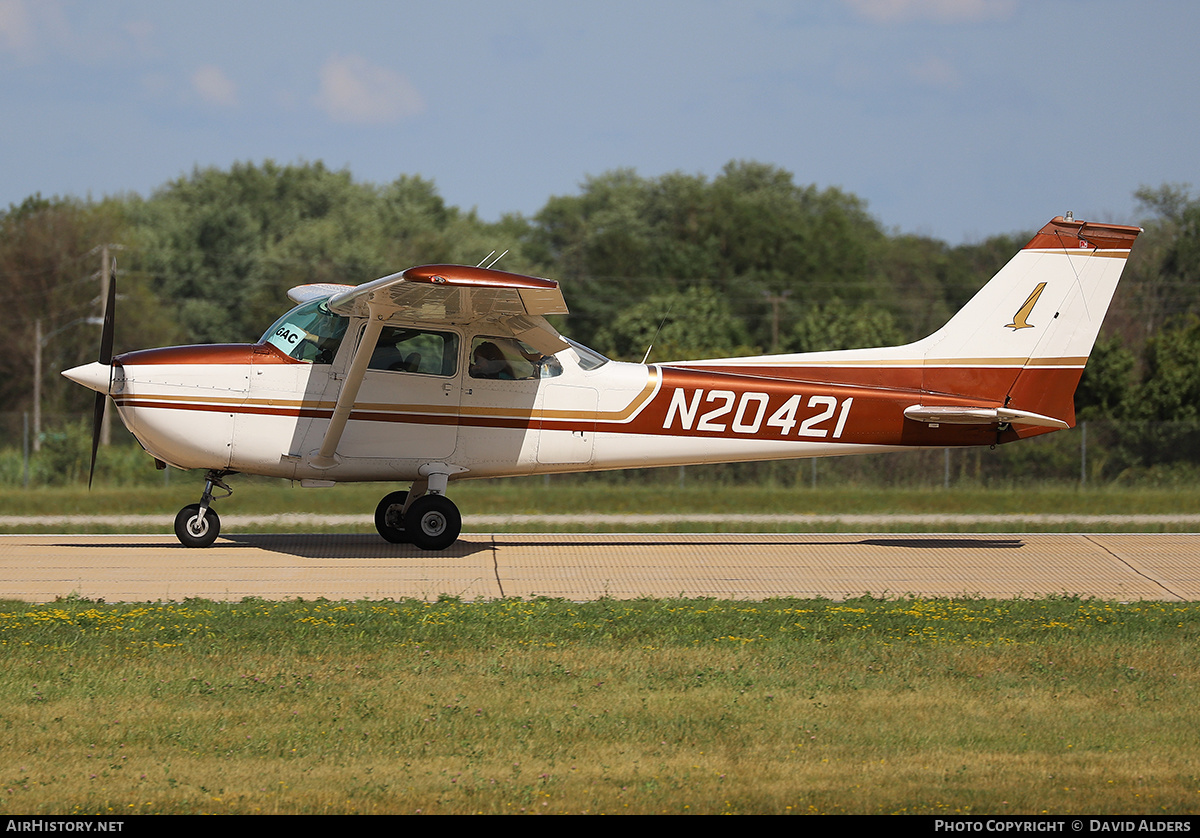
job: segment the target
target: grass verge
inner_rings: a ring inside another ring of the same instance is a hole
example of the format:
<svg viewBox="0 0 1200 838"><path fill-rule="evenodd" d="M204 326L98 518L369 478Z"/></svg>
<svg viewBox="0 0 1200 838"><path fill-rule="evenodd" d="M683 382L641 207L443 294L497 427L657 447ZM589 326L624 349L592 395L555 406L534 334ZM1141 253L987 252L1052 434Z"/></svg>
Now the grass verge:
<svg viewBox="0 0 1200 838"><path fill-rule="evenodd" d="M541 478L469 481L452 484L450 494L465 515L602 513L609 514L744 514L831 515L870 514L983 515L1004 514L1125 515L1200 514L1200 488L1153 489L1108 486L1091 489L1044 487L1033 489L871 489L867 488L803 489L774 486L686 486L622 484L557 477L548 482ZM161 523L109 526L98 524L70 525L76 532L168 532L178 508L198 500L200 483L177 481L163 488L144 488L0 490L0 509L6 515L152 515L161 517ZM233 477L234 495L213 505L222 516L297 513L370 516L381 497L392 488L384 484L349 484L327 489L302 489L283 482ZM788 532L854 530L865 528L819 522L813 524L675 523L649 525L572 523L557 527L545 524L487 525L485 531L783 531ZM1135 524L1037 524L1014 522L997 524L872 524L865 529L883 531L1025 531L1082 529L1088 531L1194 531L1194 523ZM241 531L308 531L312 525L275 522ZM373 532L371 523L321 528L325 531ZM36 532L37 525L0 525L0 532ZM62 533L62 523L39 528Z"/></svg>
<svg viewBox="0 0 1200 838"><path fill-rule="evenodd" d="M266 602L115 605L82 601L0 604L0 796L4 811L30 813L466 813L1189 813L1200 807L1199 604L1051 600L774 600L758 603L709 600L421 602Z"/></svg>

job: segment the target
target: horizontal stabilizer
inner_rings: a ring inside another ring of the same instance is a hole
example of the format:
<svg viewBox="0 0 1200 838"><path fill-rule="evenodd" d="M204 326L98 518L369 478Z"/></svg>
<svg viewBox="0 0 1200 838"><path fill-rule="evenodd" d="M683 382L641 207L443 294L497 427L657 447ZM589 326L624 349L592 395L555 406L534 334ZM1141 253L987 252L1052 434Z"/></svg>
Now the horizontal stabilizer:
<svg viewBox="0 0 1200 838"><path fill-rule="evenodd" d="M1050 417L1030 412L1000 407L974 406L931 406L913 405L904 410L905 417L912 420L931 424L974 425L1010 424L1065 429L1071 427L1067 422Z"/></svg>

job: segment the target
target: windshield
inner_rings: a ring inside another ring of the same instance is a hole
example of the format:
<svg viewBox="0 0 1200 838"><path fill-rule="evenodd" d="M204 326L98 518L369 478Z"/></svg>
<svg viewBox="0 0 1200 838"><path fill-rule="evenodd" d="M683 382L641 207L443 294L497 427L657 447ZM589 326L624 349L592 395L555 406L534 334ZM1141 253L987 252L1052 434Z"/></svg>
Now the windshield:
<svg viewBox="0 0 1200 838"><path fill-rule="evenodd" d="M609 359L597 352L569 338L563 337L563 340L566 341L575 352L578 358L580 368L586 371L591 371L607 363Z"/></svg>
<svg viewBox="0 0 1200 838"><path fill-rule="evenodd" d="M305 303L289 311L267 330L259 342L273 345L291 357L309 363L330 364L347 330L348 319L331 313L326 306L327 300L321 299Z"/></svg>

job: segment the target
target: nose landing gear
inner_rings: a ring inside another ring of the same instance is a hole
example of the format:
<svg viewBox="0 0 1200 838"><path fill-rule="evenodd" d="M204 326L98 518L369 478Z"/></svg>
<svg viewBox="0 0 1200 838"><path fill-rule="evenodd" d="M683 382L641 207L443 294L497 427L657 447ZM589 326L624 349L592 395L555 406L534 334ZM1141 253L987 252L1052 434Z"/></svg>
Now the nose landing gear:
<svg viewBox="0 0 1200 838"><path fill-rule="evenodd" d="M214 499L212 492L214 486L226 491L222 498L231 496L233 491L221 478L230 472L209 471L206 475L206 480L200 503L186 506L180 510L175 519L174 528L178 540L186 547L208 547L216 540L220 531L220 519L216 512L209 507Z"/></svg>

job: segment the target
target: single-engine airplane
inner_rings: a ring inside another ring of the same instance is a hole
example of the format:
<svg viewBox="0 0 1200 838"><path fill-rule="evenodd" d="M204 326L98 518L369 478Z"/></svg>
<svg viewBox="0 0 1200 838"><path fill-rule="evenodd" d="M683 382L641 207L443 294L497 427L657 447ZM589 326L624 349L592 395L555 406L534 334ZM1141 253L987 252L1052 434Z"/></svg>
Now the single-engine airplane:
<svg viewBox="0 0 1200 838"><path fill-rule="evenodd" d="M96 391L96 431L109 395L124 423L160 466L206 470L202 499L178 512L174 531L184 546L205 547L218 537L220 521L212 506L214 487L232 493L223 479L237 472L287 478L312 488L357 481L411 482L411 488L384 496L374 514L382 538L432 551L448 548L461 532L461 514L445 493L451 480L527 474L857 454L911 448L994 445L1074 426L1073 396L1139 228L1075 220L1070 213L1053 219L941 329L904 346L654 364L617 363L563 336L544 318L568 312L557 282L480 267L437 265L415 267L360 285L304 285L287 292L296 305L252 345L181 346L111 355L115 283L110 289L99 361L66 371L63 375Z"/></svg>

